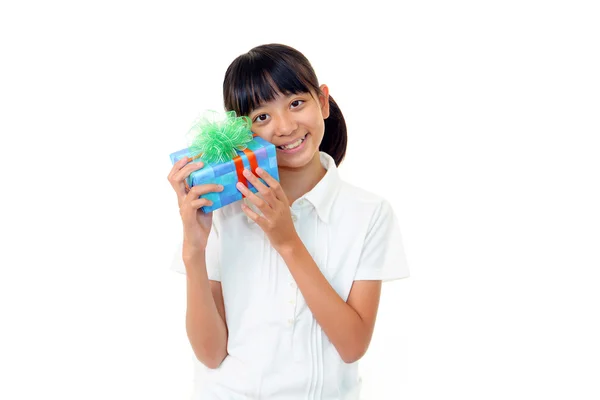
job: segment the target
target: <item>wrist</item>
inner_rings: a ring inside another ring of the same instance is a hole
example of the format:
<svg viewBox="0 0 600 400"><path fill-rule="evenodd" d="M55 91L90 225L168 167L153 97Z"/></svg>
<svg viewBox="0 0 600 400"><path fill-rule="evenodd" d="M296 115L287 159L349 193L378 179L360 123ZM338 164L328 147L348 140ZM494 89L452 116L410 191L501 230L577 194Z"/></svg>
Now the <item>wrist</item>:
<svg viewBox="0 0 600 400"><path fill-rule="evenodd" d="M205 260L206 249L202 248L188 244L184 241L182 251L182 257L184 261L193 262L197 260Z"/></svg>
<svg viewBox="0 0 600 400"><path fill-rule="evenodd" d="M275 249L284 259L287 257L291 256L295 253L303 246L303 242L301 240L299 236L295 235L292 239L277 246Z"/></svg>

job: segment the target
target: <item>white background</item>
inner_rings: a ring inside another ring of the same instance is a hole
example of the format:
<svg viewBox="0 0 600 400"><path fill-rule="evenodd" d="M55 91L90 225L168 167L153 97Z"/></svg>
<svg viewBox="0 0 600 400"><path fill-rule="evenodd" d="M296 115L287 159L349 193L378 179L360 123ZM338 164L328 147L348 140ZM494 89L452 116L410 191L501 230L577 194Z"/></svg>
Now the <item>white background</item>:
<svg viewBox="0 0 600 400"><path fill-rule="evenodd" d="M372 346L361 362L365 399L600 399L600 216L599 207L600 15L590 1L437 1L399 2L326 2L136 2L123 0L95 2L3 2L0 8L0 159L1 189L0 228L0 399L189 399L194 358L185 333L185 278L167 269L182 232L175 196L168 183L169 154L185 145L183 136L200 110L222 108L221 87L225 69L234 58L256 45L278 41L302 50L341 107L349 127L348 157L339 169L344 179L389 198L399 218L412 277L386 284Z"/></svg>

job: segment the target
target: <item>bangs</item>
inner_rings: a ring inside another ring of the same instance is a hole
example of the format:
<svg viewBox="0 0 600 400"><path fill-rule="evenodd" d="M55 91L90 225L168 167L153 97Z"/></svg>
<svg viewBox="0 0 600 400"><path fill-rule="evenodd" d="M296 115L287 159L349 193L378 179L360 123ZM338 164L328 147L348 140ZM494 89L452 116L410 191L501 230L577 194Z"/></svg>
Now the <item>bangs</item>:
<svg viewBox="0 0 600 400"><path fill-rule="evenodd" d="M320 92L315 78L311 72L286 57L275 59L266 55L247 53L234 61L230 66L226 74L225 81L230 85L224 85L224 91L225 109L234 110L238 116L247 115L264 103L275 99L278 94L286 95L310 92L312 90Z"/></svg>

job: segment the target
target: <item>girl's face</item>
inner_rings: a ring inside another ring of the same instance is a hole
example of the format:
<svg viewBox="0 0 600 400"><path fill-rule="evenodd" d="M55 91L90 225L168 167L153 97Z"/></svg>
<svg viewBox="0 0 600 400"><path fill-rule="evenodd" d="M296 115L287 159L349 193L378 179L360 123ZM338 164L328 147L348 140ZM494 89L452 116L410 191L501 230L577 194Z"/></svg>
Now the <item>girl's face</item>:
<svg viewBox="0 0 600 400"><path fill-rule="evenodd" d="M276 146L278 167L299 168L309 164L317 153L324 134L324 119L329 118L329 94L327 85L320 85L323 95L318 95L314 92L285 95L279 93L274 100L262 104L248 115L252 122L252 131L260 137Z"/></svg>

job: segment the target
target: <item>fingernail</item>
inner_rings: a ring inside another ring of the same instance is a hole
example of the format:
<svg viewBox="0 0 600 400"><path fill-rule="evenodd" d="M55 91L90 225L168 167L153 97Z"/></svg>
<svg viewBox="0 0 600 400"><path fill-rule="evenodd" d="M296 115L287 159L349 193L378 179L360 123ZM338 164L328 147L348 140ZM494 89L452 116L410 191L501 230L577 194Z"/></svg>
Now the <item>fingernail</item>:
<svg viewBox="0 0 600 400"><path fill-rule="evenodd" d="M243 172L244 176L249 177L250 175L250 171L246 169L244 169Z"/></svg>
<svg viewBox="0 0 600 400"><path fill-rule="evenodd" d="M257 169L256 167L256 171L258 174L262 174L263 170L262 168L258 167Z"/></svg>

